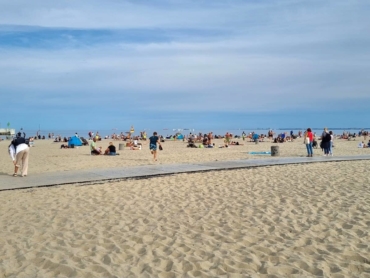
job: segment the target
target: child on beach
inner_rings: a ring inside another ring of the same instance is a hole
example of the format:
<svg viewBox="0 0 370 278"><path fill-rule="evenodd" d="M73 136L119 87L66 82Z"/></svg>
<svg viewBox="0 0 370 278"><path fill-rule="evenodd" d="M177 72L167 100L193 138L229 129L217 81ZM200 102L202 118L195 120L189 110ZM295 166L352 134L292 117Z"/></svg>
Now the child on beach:
<svg viewBox="0 0 370 278"><path fill-rule="evenodd" d="M153 155L153 160L156 161L157 161L157 143L160 147L161 146L159 138L157 135L157 132L155 132L152 134L154 135L149 138L149 144L150 150Z"/></svg>

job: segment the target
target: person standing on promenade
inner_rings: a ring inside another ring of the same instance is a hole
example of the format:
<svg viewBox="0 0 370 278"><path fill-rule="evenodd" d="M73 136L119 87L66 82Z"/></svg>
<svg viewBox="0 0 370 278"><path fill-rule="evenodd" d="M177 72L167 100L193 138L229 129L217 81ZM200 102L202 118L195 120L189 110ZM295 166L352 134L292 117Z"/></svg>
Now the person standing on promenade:
<svg viewBox="0 0 370 278"><path fill-rule="evenodd" d="M18 171L21 166L21 173L22 177L24 177L28 175L28 168L29 146L26 142L25 138L21 137L21 133L18 133L17 136L12 142L9 147L9 153L13 161L14 167L14 172L13 176L15 177L18 175Z"/></svg>
<svg viewBox="0 0 370 278"><path fill-rule="evenodd" d="M332 156L333 156L333 148L334 142L333 144L334 136L332 131L329 131L329 133L331 137L329 151L329 155Z"/></svg>
<svg viewBox="0 0 370 278"><path fill-rule="evenodd" d="M331 136L330 135L327 128L324 128L324 130L321 137L321 147L324 151L324 156L328 156L329 155L330 147Z"/></svg>
<svg viewBox="0 0 370 278"><path fill-rule="evenodd" d="M313 157L313 150L312 146L313 142L313 134L311 128L307 128L307 129L304 136L304 144L306 144L307 152L308 153L307 157Z"/></svg>
<svg viewBox="0 0 370 278"><path fill-rule="evenodd" d="M157 136L157 132L155 132L152 134L154 135L149 138L149 146L150 150L153 155L153 160L156 161L157 161L157 143L160 147L161 146L159 137Z"/></svg>

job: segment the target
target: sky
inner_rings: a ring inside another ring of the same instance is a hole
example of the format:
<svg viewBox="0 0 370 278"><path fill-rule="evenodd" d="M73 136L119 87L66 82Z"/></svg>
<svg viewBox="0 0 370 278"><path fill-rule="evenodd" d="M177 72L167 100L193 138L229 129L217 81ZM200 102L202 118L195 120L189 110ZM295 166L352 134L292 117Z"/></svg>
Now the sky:
<svg viewBox="0 0 370 278"><path fill-rule="evenodd" d="M0 128L4 128L9 121L12 128L37 129L40 125L45 129L126 129L133 124L137 129L154 128L206 128L210 129L272 127L369 127L370 81L370 1L352 0L316 0L304 1L296 0L266 1L248 0L98 0L81 1L18 0L0 0Z"/></svg>

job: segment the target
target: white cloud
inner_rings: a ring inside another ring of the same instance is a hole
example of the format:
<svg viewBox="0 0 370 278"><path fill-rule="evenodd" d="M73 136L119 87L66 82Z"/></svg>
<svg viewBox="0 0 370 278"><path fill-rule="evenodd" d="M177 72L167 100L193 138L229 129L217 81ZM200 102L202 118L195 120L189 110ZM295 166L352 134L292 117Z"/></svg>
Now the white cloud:
<svg viewBox="0 0 370 278"><path fill-rule="evenodd" d="M0 30L10 32L18 28L9 25L15 25L84 29L107 29L148 28L159 32L170 29L180 29L180 33L166 42L120 42L108 40L104 43L87 45L77 48L72 45L78 39L70 35L64 35L71 44L52 48L24 48L4 47L0 53L0 81L2 88L24 94L33 92L51 103L57 98L59 103L63 102L63 94L76 93L84 103L102 101L98 95L124 98L127 103L147 105L149 98L158 110L196 110L229 111L246 109L251 111L287 109L293 107L306 107L320 100L367 98L369 83L364 73L369 72L369 34L365 32L369 26L368 9L364 9L360 2L350 4L346 1L281 1L265 3L242 1L215 2L211 5L178 1L158 2L158 6L144 2L124 1L0 1L0 24L7 25ZM193 36L187 29L220 31L220 35L207 37Z"/></svg>
<svg viewBox="0 0 370 278"><path fill-rule="evenodd" d="M84 1L14 0L0 0L0 24L51 27L78 28L86 29L97 28L200 28L239 30L262 29L267 28L277 31L281 28L292 28L291 24L311 26L316 24L319 28L322 22L336 24L341 20L348 18L352 21L359 17L367 18L366 12L361 12L362 8L361 2L335 1L265 1L167 1L128 1L96 0Z"/></svg>

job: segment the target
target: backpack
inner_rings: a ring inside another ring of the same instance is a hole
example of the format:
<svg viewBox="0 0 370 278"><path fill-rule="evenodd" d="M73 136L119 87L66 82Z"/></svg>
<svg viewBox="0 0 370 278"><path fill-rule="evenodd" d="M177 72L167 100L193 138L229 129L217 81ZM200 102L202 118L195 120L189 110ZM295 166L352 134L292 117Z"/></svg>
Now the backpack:
<svg viewBox="0 0 370 278"><path fill-rule="evenodd" d="M331 140L331 135L328 133L327 132L324 138L325 142L330 142Z"/></svg>
<svg viewBox="0 0 370 278"><path fill-rule="evenodd" d="M15 148L19 145L23 143L26 143L26 139L22 137L18 137L14 139L13 138L12 144L13 144Z"/></svg>

